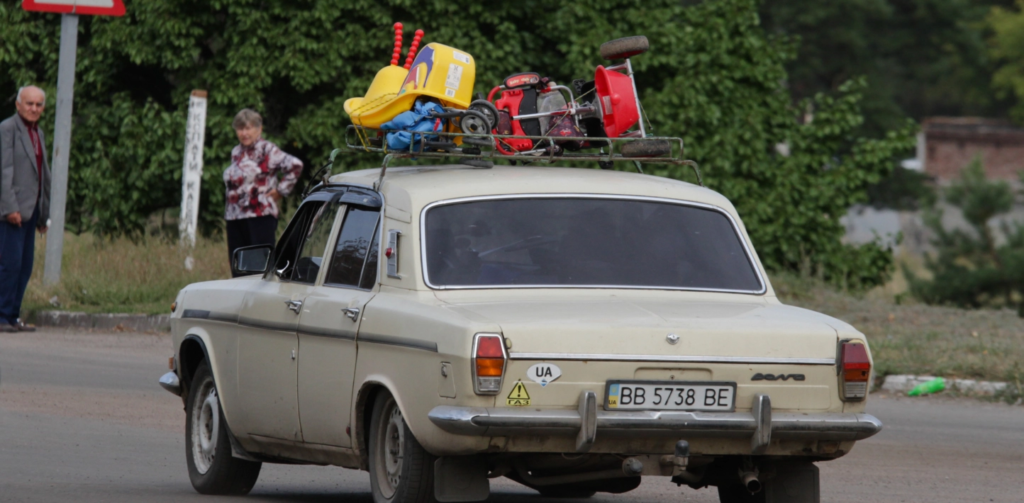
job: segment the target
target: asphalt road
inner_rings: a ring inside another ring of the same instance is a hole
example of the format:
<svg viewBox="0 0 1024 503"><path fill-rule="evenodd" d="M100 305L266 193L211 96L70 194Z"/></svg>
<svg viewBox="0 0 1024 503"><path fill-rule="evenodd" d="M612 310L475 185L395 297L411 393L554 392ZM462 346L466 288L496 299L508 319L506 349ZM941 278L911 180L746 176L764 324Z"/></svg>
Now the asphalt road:
<svg viewBox="0 0 1024 503"><path fill-rule="evenodd" d="M155 380L165 371L171 350L168 335L42 332L35 334L0 334L0 502L73 501L77 503L117 501L150 502L235 501L239 499L200 496L191 489L185 465L184 418L180 400L160 389ZM871 395L869 409L885 423L884 432L860 444L846 457L820 465L823 502L1020 502L1024 447L1024 407L939 398L913 399ZM371 503L368 474L340 468L266 465L248 501L345 502ZM646 478L638 490L622 495L596 495L590 502L718 502L714 490L679 489L665 478ZM505 479L492 481L492 502L528 501L538 503L548 501L535 492Z"/></svg>

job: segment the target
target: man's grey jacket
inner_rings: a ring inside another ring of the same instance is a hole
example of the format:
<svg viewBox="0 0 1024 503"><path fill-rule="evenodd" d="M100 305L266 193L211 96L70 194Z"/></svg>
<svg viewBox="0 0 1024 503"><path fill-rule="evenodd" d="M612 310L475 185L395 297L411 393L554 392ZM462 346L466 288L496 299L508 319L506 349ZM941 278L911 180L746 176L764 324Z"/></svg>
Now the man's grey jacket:
<svg viewBox="0 0 1024 503"><path fill-rule="evenodd" d="M28 129L19 115L16 114L0 123L0 218L5 218L9 213L20 212L23 220L28 220L34 214L38 195L40 213L36 222L37 227L46 227L49 216L50 188L50 171L46 154L46 141L41 127L38 132L43 154L42 191L40 189L40 177L35 154Z"/></svg>

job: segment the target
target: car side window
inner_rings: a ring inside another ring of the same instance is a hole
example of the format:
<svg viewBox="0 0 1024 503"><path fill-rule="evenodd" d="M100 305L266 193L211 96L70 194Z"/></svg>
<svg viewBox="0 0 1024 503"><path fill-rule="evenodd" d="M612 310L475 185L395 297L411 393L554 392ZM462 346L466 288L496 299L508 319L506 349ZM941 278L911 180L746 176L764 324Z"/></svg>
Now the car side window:
<svg viewBox="0 0 1024 503"><path fill-rule="evenodd" d="M377 246L377 230L380 211L351 206L348 209L337 241L325 284L357 287L367 289L371 288L376 278Z"/></svg>
<svg viewBox="0 0 1024 503"><path fill-rule="evenodd" d="M300 249L306 236L313 218L326 204L322 201L308 201L298 209L275 248L274 252L273 269L283 279L291 279L295 268Z"/></svg>
<svg viewBox="0 0 1024 503"><path fill-rule="evenodd" d="M332 209L338 206L323 203L318 210L314 213L307 231L291 277L293 281L305 283L314 283L322 265L324 255L327 249L329 237L333 226L335 213Z"/></svg>

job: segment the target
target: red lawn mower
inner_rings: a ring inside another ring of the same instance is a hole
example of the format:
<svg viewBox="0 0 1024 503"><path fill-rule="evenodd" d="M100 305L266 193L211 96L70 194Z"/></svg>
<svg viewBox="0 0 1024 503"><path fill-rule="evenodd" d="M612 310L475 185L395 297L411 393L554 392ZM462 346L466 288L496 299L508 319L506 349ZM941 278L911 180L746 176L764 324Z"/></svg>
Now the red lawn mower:
<svg viewBox="0 0 1024 503"><path fill-rule="evenodd" d="M512 135L519 138L495 138L495 148L504 155L557 154L563 150L610 147L610 143L599 138L646 138L648 134L641 119L642 111L629 58L648 50L649 44L646 36L634 36L614 40L601 44L600 53L604 59L625 61L607 67L597 66L593 81L577 80L573 82L574 90L531 72L512 75L489 93L487 100L475 100L469 108L486 116L493 126L492 133L498 135ZM625 157L655 157L669 155L672 146L666 140L624 142L619 149Z"/></svg>

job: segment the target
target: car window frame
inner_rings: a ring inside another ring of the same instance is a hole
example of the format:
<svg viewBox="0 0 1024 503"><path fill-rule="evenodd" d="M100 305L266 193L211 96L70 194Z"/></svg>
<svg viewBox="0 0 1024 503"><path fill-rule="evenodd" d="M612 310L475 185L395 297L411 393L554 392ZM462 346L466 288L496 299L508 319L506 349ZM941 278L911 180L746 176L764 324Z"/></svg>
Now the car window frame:
<svg viewBox="0 0 1024 503"><path fill-rule="evenodd" d="M333 240L340 232L338 225L339 216L343 208L347 210L346 205L337 203L333 199L324 201L320 211L332 211L331 205L336 206L333 210L334 214L329 221L329 230L321 257L321 264L318 268L316 277L311 282L298 280L294 278L294 268L292 271L292 276L287 279L288 282L313 286L320 284L325 276L326 268L322 265L329 262L333 257L333 251L331 244ZM302 242L297 251L296 264L297 264L305 247L311 237L308 227ZM323 223L327 224L326 219Z"/></svg>
<svg viewBox="0 0 1024 503"><path fill-rule="evenodd" d="M306 205L319 202L325 206L343 194L348 188L341 186L329 186L307 195L302 201L280 237L275 243L273 248L269 267L262 279L266 281L273 280L280 282L294 283L313 286L317 285L321 279L322 269L313 283L299 282L295 281L290 277L284 278L277 274L277 265L282 257L278 254L282 252L281 243L295 231L295 226L298 225L296 218ZM298 257L306 240L305 235L308 231L308 225L295 251L295 256L290 259L294 262ZM337 226L337 215L331 226ZM332 227L331 235L335 233L337 229ZM328 243L331 241L329 236Z"/></svg>
<svg viewBox="0 0 1024 503"><path fill-rule="evenodd" d="M336 234L333 238L329 245L330 257L329 267L323 270L324 276L322 286L337 288L350 289L362 291L372 291L379 285L380 281L381 247L378 246L378 254L377 266L374 272L375 277L373 285L369 288L364 288L360 286L362 283L362 278L366 273L366 266L370 257L369 251L373 246L373 238L377 238L379 244L380 235L383 230L384 216L383 206L377 212L377 220L374 228L375 232L371 235L369 248L361 266L360 279L356 285L351 285L340 283L330 283L326 281L330 266L333 266L334 255L337 251L337 241L340 239L343 229L348 217L348 213L351 208L367 208L357 205L349 204L345 205L345 215L336 230Z"/></svg>
<svg viewBox="0 0 1024 503"><path fill-rule="evenodd" d="M751 246L736 219L727 211L719 207L705 203L647 196L603 194L559 193L530 193L465 197L435 201L425 206L420 213L419 231L420 241L420 266L424 285L433 290L477 290L500 289L607 289L684 291L740 294L761 296L767 293L767 282ZM713 211L725 216L740 242L747 259L760 285L760 290L740 290L707 288L631 285L439 285L430 283L427 259L426 219L429 211L437 207L471 202L505 200L513 199L602 199L662 203L693 207Z"/></svg>

